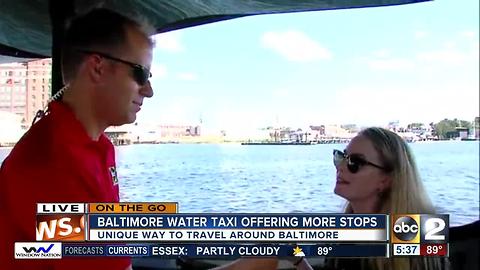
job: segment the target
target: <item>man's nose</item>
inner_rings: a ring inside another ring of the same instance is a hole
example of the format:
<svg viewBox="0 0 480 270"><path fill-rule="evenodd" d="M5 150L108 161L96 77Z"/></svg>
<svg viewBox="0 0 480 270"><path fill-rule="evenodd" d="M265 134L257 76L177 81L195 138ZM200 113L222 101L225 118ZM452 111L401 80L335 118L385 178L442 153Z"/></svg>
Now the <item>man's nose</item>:
<svg viewBox="0 0 480 270"><path fill-rule="evenodd" d="M146 81L148 82L140 89L140 94L145 97L149 97L148 98L152 97L154 93L153 94L153 89L151 85L150 81Z"/></svg>

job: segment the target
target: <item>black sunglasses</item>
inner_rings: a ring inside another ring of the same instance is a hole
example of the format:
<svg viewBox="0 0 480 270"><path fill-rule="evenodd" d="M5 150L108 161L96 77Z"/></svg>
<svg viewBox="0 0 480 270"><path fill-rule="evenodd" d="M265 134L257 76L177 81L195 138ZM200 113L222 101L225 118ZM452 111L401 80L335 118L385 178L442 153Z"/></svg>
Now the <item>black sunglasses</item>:
<svg viewBox="0 0 480 270"><path fill-rule="evenodd" d="M149 69L141 65L137 64L121 59L112 56L108 54L94 51L82 50L78 50L79 52L89 54L96 54L107 59L119 62L128 65L132 68L133 72L133 77L134 79L139 85L144 86L152 75Z"/></svg>
<svg viewBox="0 0 480 270"><path fill-rule="evenodd" d="M361 156L357 154L354 154L348 155L343 152L339 150L333 150L333 156L334 166L339 167L342 161L346 160L347 162L347 166L348 170L352 173L357 173L362 166L369 165L377 168L382 170L386 170L386 168L373 163L368 161Z"/></svg>

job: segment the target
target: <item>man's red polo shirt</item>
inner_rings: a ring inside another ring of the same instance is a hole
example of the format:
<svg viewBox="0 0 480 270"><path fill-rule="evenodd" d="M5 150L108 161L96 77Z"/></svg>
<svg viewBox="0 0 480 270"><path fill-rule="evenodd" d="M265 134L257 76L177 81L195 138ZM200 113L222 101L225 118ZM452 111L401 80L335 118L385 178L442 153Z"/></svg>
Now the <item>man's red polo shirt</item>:
<svg viewBox="0 0 480 270"><path fill-rule="evenodd" d="M98 141L94 141L88 136L84 127L76 118L68 106L60 102L52 102L49 107L49 113L37 123L23 136L3 163L0 172L0 268L6 269L124 269L131 263L129 258L72 258L57 260L14 260L14 242L35 242L36 212L36 203L43 202L119 202L119 191L116 176L112 175L111 168L115 168L115 158L113 146L106 136L102 134Z"/></svg>

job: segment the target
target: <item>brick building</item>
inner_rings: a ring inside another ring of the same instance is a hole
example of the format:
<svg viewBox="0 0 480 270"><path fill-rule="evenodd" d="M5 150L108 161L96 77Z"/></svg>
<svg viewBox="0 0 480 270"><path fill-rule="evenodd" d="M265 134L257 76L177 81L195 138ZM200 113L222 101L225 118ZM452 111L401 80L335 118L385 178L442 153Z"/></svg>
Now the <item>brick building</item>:
<svg viewBox="0 0 480 270"><path fill-rule="evenodd" d="M38 110L43 109L46 105L49 99L51 91L51 59L44 59L23 63L18 63L0 64L0 111L6 111L21 116L23 123L30 124Z"/></svg>

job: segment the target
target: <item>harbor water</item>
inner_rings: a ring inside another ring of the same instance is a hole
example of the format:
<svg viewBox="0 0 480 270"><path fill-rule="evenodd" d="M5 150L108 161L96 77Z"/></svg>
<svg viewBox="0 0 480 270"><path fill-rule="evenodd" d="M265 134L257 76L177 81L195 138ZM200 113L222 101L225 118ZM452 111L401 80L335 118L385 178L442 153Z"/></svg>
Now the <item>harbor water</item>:
<svg viewBox="0 0 480 270"><path fill-rule="evenodd" d="M333 144L292 146L281 146L226 144L146 144L121 146L116 148L117 158L117 168L121 191L121 200L134 202L143 201L158 201L179 202L179 211L185 213L204 213L208 212L233 213L263 212L268 213L306 212L329 213L342 212L345 201L333 193L335 182L335 169L332 162L332 149L345 149L345 144ZM469 223L479 219L479 141L439 141L437 142L423 142L410 144L416 158L421 176L428 192L439 213L450 214L450 223L454 226ZM0 148L0 162L10 153L11 148Z"/></svg>

